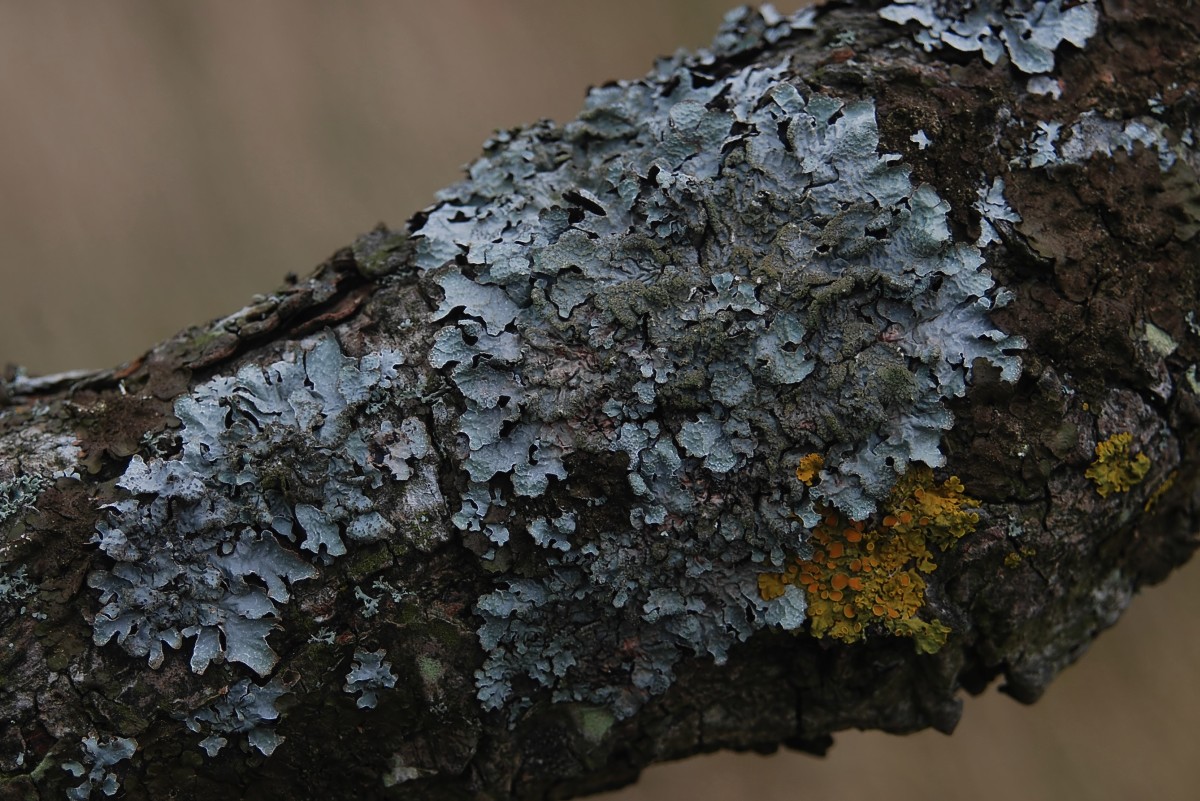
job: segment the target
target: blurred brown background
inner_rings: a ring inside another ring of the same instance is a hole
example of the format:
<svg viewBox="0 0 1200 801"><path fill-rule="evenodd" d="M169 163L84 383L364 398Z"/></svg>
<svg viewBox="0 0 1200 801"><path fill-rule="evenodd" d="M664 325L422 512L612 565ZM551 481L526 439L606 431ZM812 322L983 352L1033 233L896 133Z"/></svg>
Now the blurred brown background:
<svg viewBox="0 0 1200 801"><path fill-rule="evenodd" d="M302 273L379 220L397 226L456 178L493 128L574 116L587 85L644 73L655 55L709 41L726 3L706 0L576 2L471 0L324 3L313 0L110 0L104 3L0 0L0 360L21 363L35 373L118 364L179 328L240 308L252 293L274 288L288 271ZM1200 596L1195 565L1139 599L1115 630L1103 636L1082 663L1067 671L1038 705L1026 709L996 693L967 701L963 724L952 738L927 732L905 738L847 732L824 761L800 755L719 755L651 769L639 786L605 798L706 801L830 798L945 799L1200 799Z"/></svg>

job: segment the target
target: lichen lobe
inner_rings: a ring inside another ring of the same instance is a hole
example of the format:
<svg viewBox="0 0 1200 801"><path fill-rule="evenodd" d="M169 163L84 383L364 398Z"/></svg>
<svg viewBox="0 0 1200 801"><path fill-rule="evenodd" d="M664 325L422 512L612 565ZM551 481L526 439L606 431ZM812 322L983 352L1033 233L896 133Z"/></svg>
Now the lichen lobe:
<svg viewBox="0 0 1200 801"><path fill-rule="evenodd" d="M989 64L997 64L1006 54L1012 65L1022 72L1035 75L1051 72L1055 66L1055 53L1064 41L1082 49L1097 30L1099 13L1093 2L1072 3L1068 0L977 0L971 2L947 2L943 0L897 0L879 11L883 18L900 24L914 22L921 26L915 40L927 50L946 46L965 52L979 52Z"/></svg>

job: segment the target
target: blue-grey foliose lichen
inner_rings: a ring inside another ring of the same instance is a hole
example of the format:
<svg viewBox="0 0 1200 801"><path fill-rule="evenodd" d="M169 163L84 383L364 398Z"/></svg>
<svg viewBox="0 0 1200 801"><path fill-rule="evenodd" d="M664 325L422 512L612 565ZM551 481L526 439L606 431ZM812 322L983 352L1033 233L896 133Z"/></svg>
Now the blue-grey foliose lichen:
<svg viewBox="0 0 1200 801"><path fill-rule="evenodd" d="M371 596L359 586L355 586L354 595L360 604L359 614L365 619L370 619L379 613L382 596ZM389 595L393 603L399 604L409 597L410 593L381 579L376 579L371 586L372 590Z"/></svg>
<svg viewBox="0 0 1200 801"><path fill-rule="evenodd" d="M215 756L229 741L224 735L245 733L249 744L266 756L270 756L284 738L277 735L273 728L281 713L275 703L287 691L274 679L261 687L244 678L231 686L219 699L187 717L185 723L189 730L207 735L199 744L209 757Z"/></svg>
<svg viewBox="0 0 1200 801"><path fill-rule="evenodd" d="M1037 128L1026 144L1026 153L1014 161L1019 165L1033 167L1051 167L1062 164L1082 164L1095 155L1100 154L1111 158L1118 150L1132 156L1139 145L1156 153L1160 169L1165 172L1170 170L1181 157L1196 167L1200 166L1200 153L1195 149L1194 133L1190 127L1177 135L1172 133L1165 123L1145 114L1131 119L1108 119L1093 111L1087 111L1080 115L1069 127L1059 122L1037 122Z"/></svg>
<svg viewBox="0 0 1200 801"><path fill-rule="evenodd" d="M1021 216L1009 206L1004 194L1005 184L1003 179L995 177L989 187L986 183L977 188L977 200L973 207L979 212L981 233L975 244L981 248L1001 240L995 225L1001 223L1018 223L1022 221Z"/></svg>
<svg viewBox="0 0 1200 801"><path fill-rule="evenodd" d="M77 786L67 790L67 797L72 801L87 801L92 798L95 790L99 790L106 796L114 796L120 788L120 784L115 773L109 769L118 763L133 756L137 748L137 741L131 738L111 737L102 742L96 736L84 737L81 744L83 755L80 761L71 761L64 763L62 767L76 777L83 777L84 781Z"/></svg>
<svg viewBox="0 0 1200 801"><path fill-rule="evenodd" d="M352 694L357 692L362 693L356 702L357 708L374 708L377 703L377 690L394 687L398 677L391 670L391 663L383 660L387 652L382 648L374 652L367 652L359 649L354 652L351 668L346 677L344 691Z"/></svg>
<svg viewBox="0 0 1200 801"><path fill-rule="evenodd" d="M899 23L915 22L922 26L915 39L927 50L947 46L966 52L980 52L989 64L996 64L1006 52L1015 68L1029 74L1049 73L1055 66L1055 50L1065 41L1082 48L1096 32L1099 14L1092 0L1077 3L1070 0L897 0L880 11L881 17Z"/></svg>
<svg viewBox="0 0 1200 801"><path fill-rule="evenodd" d="M390 477L406 481L402 507L415 513L442 499L428 465L414 464L428 449L428 436L416 419L361 427L363 409L404 388L403 355L390 349L356 359L345 356L334 337L325 334L294 349L266 368L251 364L232 376L217 376L176 401L175 413L183 423L179 458L133 458L117 485L127 496L110 504L108 517L99 524L95 542L115 564L90 574L89 585L99 590L102 605L93 623L95 643L102 645L115 638L132 655L146 657L153 668L163 663L164 645L179 649L185 638L195 637L190 668L201 674L212 661L240 662L261 675L269 674L278 658L266 641L295 582L317 576L317 567L346 552L346 541L372 541L388 536L394 529L368 496Z"/></svg>
<svg viewBox="0 0 1200 801"><path fill-rule="evenodd" d="M757 593L757 573L807 548L806 534L830 505L855 520L867 518L911 464L942 465L941 435L953 422L945 401L964 394L979 357L999 367L1006 381L1018 377L1020 341L993 327L987 313L1007 299L988 274L977 246L951 240L946 203L930 185L914 186L898 156L880 152L874 103L826 96L790 81L787 62L734 68L706 52L661 61L646 79L593 89L579 118L561 128L545 123L494 137L463 183L444 191L412 226L423 279L441 296L432 362L458 391L459 450L467 487L452 521L495 571L496 589L478 600L486 662L477 674L478 695L487 708L524 708L539 685L554 699L599 702L623 717L671 684L674 664L689 651L724 660L730 647L765 626L797 629L804 621L805 596L793 588L768 603ZM808 18L775 18L744 10L731 16L717 40L717 51L803 30ZM811 489L790 478L800 454L822 453L825 467ZM595 492L597 471L621 471L619 499ZM558 509L539 502L553 483L576 489L557 493Z"/></svg>

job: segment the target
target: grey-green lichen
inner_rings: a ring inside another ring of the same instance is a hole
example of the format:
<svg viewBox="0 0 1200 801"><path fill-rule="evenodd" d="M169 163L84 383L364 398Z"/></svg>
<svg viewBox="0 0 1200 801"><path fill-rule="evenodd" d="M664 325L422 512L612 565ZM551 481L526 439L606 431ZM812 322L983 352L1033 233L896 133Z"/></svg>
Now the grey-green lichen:
<svg viewBox="0 0 1200 801"><path fill-rule="evenodd" d="M382 225L356 238L352 246L352 251L357 268L362 275L369 278L376 278L393 273L405 263L402 252L408 237L402 232L391 231Z"/></svg>
<svg viewBox="0 0 1200 801"><path fill-rule="evenodd" d="M1099 14L1093 1L1074 2L1070 0L897 0L879 11L881 17L900 24L915 22L921 26L915 40L927 50L947 46L965 52L979 52L989 64L996 64L1006 52L1013 66L1028 74L1048 73L1055 67L1055 52L1064 40L1081 49L1096 32Z"/></svg>
<svg viewBox="0 0 1200 801"><path fill-rule="evenodd" d="M48 434L36 422L16 432L13 439L0 438L0 452L22 454L22 458L12 460L21 471L7 476L0 473L0 618L16 615L45 619L45 612L32 610L28 601L36 595L38 588L36 581L30 577L26 565L12 566L11 558L24 538L20 523L28 514L36 512L38 499L47 488L51 487L55 479L74 477L80 451L72 439ZM46 447L45 454L29 448L35 443Z"/></svg>
<svg viewBox="0 0 1200 801"><path fill-rule="evenodd" d="M266 368L251 364L232 376L217 376L176 401L175 412L182 422L179 458L133 458L117 485L125 496L111 504L94 540L114 564L89 575L88 584L99 590L102 607L94 618L94 641L100 646L114 639L128 652L158 667L164 661L164 645L177 649L194 636L190 665L199 674L213 661L239 662L265 677L278 661L267 640L295 582L315 577L319 568L346 552L346 541L373 541L389 536L394 528L369 497L389 479L407 479L406 489L420 498L419 507L441 495L414 455L426 451L427 436L421 423L411 420L360 427L355 423L364 410L402 389L404 356L390 349L355 359L345 356L333 335L323 335L294 349Z"/></svg>
<svg viewBox="0 0 1200 801"><path fill-rule="evenodd" d="M663 60L646 79L596 88L576 121L497 134L463 183L446 191L411 226L423 282L440 298L433 318L443 322L429 360L457 391L458 454L468 485L452 521L495 573L495 589L477 601L486 660L475 679L485 708L524 709L541 686L552 699L596 703L623 717L671 684L674 664L688 651L724 660L730 647L768 625L794 630L804 624L805 596L793 588L768 602L759 597L756 576L806 548L821 507L834 507L855 521L870 516L911 464L942 465L941 434L954 423L945 402L966 392L976 358L998 366L1005 381L1018 377L1020 341L993 327L987 313L1008 298L987 273L978 247L951 239L945 203L929 185L914 186L898 156L880 152L874 104L822 95L791 79L787 62L735 68L716 58L785 35L801 35L811 17L786 18L743 10L730 16L712 52ZM800 453L822 453L825 467L811 489L788 480ZM597 471L624 473L618 498L594 493ZM563 484L559 508L548 511L539 499Z"/></svg>
<svg viewBox="0 0 1200 801"><path fill-rule="evenodd" d="M35 595L38 587L28 577L25 566L16 567L10 571L6 566L0 564L0 614L7 609L13 609L19 614L25 614L27 610L23 602Z"/></svg>
<svg viewBox="0 0 1200 801"><path fill-rule="evenodd" d="M1144 321L1144 331L1141 338L1155 354L1162 358L1167 358L1179 348L1178 343L1165 331L1149 321Z"/></svg>
<svg viewBox="0 0 1200 801"><path fill-rule="evenodd" d="M0 480L0 531L12 521L33 508L38 497L49 481L41 475L21 474L7 480Z"/></svg>
<svg viewBox="0 0 1200 801"><path fill-rule="evenodd" d="M0 532L33 509L39 495L50 482L41 476L24 474L5 480L0 480ZM28 611L24 602L37 592L37 585L29 579L26 568L22 566L11 568L7 566L4 560L0 558L0 616L10 613L24 615ZM5 549L0 549L1 556Z"/></svg>

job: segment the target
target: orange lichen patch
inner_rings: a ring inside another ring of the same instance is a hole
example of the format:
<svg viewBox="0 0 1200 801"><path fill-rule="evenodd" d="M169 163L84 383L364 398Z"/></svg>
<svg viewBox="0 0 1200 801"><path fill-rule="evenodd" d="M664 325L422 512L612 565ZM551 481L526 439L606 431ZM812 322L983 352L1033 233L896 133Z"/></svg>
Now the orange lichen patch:
<svg viewBox="0 0 1200 801"><path fill-rule="evenodd" d="M1095 450L1096 458L1084 474L1096 484L1098 493L1103 497L1116 493L1125 492L1143 480L1150 468L1150 459L1143 453L1133 455L1131 451L1132 435L1127 432L1114 435L1096 445Z"/></svg>
<svg viewBox="0 0 1200 801"><path fill-rule="evenodd" d="M811 453L801 458L796 470L796 476L798 480L807 486L811 486L815 483L819 472L824 467L824 460L822 455L818 453Z"/></svg>
<svg viewBox="0 0 1200 801"><path fill-rule="evenodd" d="M937 568L934 553L946 550L978 525L977 502L963 494L964 487L955 476L937 485L929 468L914 468L895 486L879 525L869 528L864 521L846 521L841 515L826 510L824 520L812 531L813 558L791 562L783 572L759 575L759 592L765 601L783 596L785 586L791 584L805 589L812 635L852 643L865 638L869 626L877 626L894 635L911 637L920 653L934 653L944 644L950 629L941 623L916 617L925 604L926 577Z"/></svg>

